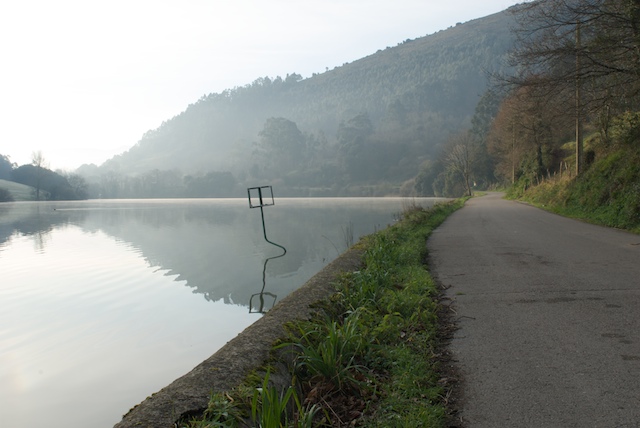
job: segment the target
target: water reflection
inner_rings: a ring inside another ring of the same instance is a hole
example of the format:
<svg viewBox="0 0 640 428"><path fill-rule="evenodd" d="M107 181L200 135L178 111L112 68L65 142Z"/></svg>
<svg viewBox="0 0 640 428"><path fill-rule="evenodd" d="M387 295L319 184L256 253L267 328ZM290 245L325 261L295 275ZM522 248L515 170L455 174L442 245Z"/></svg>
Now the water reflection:
<svg viewBox="0 0 640 428"><path fill-rule="evenodd" d="M91 201L68 203L24 203L0 204L0 248L15 235L30 236L39 252L46 251L51 231L75 225L90 233L101 231L127 244L145 259L150 268L162 269L209 301L219 301L247 305L256 291L256 272L251 266L259 266L272 252L273 247L262 240L263 231L261 221L246 208L246 200L230 199L225 200L135 201ZM269 209L268 218L269 233L289 252L286 257L263 267L263 279L269 286L267 291L282 298L347 248L353 239L384 227L393 221L393 214L401 211L401 200L393 200L295 199L278 200L278 205Z"/></svg>
<svg viewBox="0 0 640 428"><path fill-rule="evenodd" d="M249 313L266 313L270 309L265 306L265 296L272 298L271 307L275 304L277 297L274 293L265 292L266 284L266 277L267 265L269 261L280 258L285 256L287 252L286 248L268 239L267 234L264 213L264 208L275 205L272 188L271 186L262 186L264 187L248 188L249 207L252 209L259 208L261 217L263 234L265 241L282 250L281 254L267 258L264 262L263 267L262 284L262 288L260 292L252 295L249 302Z"/></svg>
<svg viewBox="0 0 640 428"><path fill-rule="evenodd" d="M269 234L288 251L284 258L263 238L266 233L255 211L247 209L246 199L225 200L34 202L0 204L0 334L0 402L10 403L2 409L2 420L10 426L39 427L38 414L28 411L36 406L53 420L64 420L68 428L94 425L111 426L127 409L189 370L256 319L250 312L263 313L303 283L348 247L349 242L386 226L402 208L402 200L282 199L268 211ZM74 414L73 422L64 416ZM91 400L80 405L88 396Z"/></svg>
<svg viewBox="0 0 640 428"><path fill-rule="evenodd" d="M252 295L249 301L249 313L259 313L264 314L275 305L278 296L265 290L266 286L266 272L268 261L279 258L284 257L285 253L283 254L269 258L265 259L263 266L262 283L262 287L260 292ZM265 297L271 298L268 305L265 301Z"/></svg>

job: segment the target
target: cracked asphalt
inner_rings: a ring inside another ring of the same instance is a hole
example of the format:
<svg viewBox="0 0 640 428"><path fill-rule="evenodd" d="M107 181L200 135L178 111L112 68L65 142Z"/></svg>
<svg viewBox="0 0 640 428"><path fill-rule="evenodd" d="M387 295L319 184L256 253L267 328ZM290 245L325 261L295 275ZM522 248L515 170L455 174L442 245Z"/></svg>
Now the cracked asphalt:
<svg viewBox="0 0 640 428"><path fill-rule="evenodd" d="M640 428L640 235L592 225L558 216L525 204L501 199L503 194L493 193L469 201L434 231L427 244L432 273L437 282L448 288L447 295L454 300L458 329L449 347L462 378L460 414L465 427L603 427Z"/></svg>

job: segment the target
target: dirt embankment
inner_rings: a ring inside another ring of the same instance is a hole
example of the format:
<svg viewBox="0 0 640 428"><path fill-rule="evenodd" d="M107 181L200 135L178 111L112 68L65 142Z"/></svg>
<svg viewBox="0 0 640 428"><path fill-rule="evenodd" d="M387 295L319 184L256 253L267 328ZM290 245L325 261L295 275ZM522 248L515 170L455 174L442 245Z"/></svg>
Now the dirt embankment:
<svg viewBox="0 0 640 428"><path fill-rule="evenodd" d="M176 421L190 414L196 414L205 410L211 393L227 391L239 385L251 371L260 367L267 361L273 343L284 336L284 324L293 320L308 318L312 311L311 305L331 295L334 291L333 283L341 273L357 270L362 266L362 250L351 249L332 262L300 288L285 298L265 315L229 342L216 353L189 372L131 409L114 428L173 428Z"/></svg>

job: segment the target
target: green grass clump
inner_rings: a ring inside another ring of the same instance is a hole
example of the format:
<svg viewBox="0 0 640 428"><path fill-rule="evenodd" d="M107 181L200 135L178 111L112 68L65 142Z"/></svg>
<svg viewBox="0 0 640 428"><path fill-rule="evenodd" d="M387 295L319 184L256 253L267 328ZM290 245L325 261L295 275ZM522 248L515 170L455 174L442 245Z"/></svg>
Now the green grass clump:
<svg viewBox="0 0 640 428"><path fill-rule="evenodd" d="M293 351L292 384L281 391L269 384L269 369L261 384L252 378L231 394L213 396L203 418L185 425L193 428L246 426L255 427L337 427L345 426L378 427L443 427L446 423L445 391L439 381L441 376L437 355L438 342L437 289L425 266L427 237L447 216L464 204L463 199L427 210L414 206L404 212L402 220L389 228L369 236L359 243L364 249L364 269L343 275L332 298L320 304L315 317L309 321L301 321L289 326L290 337L273 349Z"/></svg>
<svg viewBox="0 0 640 428"><path fill-rule="evenodd" d="M295 375L305 387L303 393L323 410L324 419L317 426L334 424L338 418L346 424L357 419L359 426L437 427L445 425L446 410L442 400L444 390L438 382L440 375L436 357L438 320L436 298L438 291L425 266L427 237L449 214L462 205L463 200L453 204L442 205L430 210L415 209L405 212L401 222L365 239L364 269L343 276L337 292L325 307L323 316L314 321L323 334L302 334L305 351L297 360L305 363L297 365ZM338 343L337 337L343 337L342 361L337 361L332 352L331 366L341 367L342 373L326 364L319 364L326 373L318 369L309 370L309 361L321 362L316 351L327 349L327 341ZM316 330L305 325L300 331L312 332ZM348 408L340 404L351 402ZM341 336L333 331L343 331Z"/></svg>

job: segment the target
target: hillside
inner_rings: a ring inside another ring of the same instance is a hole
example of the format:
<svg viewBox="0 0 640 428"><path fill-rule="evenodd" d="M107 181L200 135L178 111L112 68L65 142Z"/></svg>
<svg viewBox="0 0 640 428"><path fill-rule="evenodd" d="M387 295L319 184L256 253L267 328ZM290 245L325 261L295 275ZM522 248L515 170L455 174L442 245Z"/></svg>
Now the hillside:
<svg viewBox="0 0 640 428"><path fill-rule="evenodd" d="M11 181L0 179L0 187L9 191L15 201L27 201L34 200L35 189L29 186Z"/></svg>
<svg viewBox="0 0 640 428"><path fill-rule="evenodd" d="M640 168L640 148L637 144L631 145L620 144L604 148L600 142L600 147L595 148L595 160L579 178L564 177L545 181L535 186L527 187L520 182L509 190L509 197L521 199L553 212L570 217L577 218L605 226L631 230L640 234ZM592 137L592 141L597 141L597 137Z"/></svg>
<svg viewBox="0 0 640 428"><path fill-rule="evenodd" d="M468 22L428 36L403 42L356 61L306 79L294 73L282 78L260 78L246 86L204 96L156 129L148 131L134 147L97 168L84 167L78 171L87 176L109 176L112 191L102 189L102 195L127 196L127 191L146 185L142 182L132 183L132 178L155 170L157 177L145 177L144 182L173 181L175 187L182 174L201 181L208 172L231 172L235 186L259 180L269 180L287 188L323 188L334 195L351 186L385 183L396 186L416 175L422 162L435 156L438 148L450 134L468 126L475 107L488 85L487 73L499 71L512 42L510 31L513 18L507 11ZM172 175L159 180L157 171L173 171Z"/></svg>

